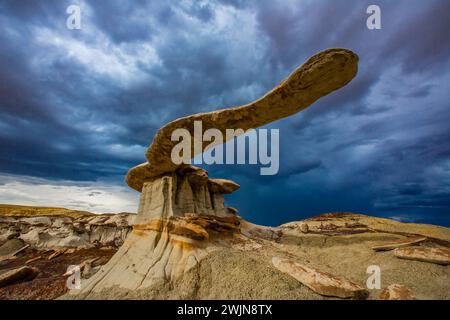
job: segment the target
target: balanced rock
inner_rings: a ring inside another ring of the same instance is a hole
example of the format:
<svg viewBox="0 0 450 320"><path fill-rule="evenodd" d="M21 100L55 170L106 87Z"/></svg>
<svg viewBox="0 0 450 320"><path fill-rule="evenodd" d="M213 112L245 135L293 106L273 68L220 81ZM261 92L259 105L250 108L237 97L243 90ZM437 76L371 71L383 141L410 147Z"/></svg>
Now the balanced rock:
<svg viewBox="0 0 450 320"><path fill-rule="evenodd" d="M186 164L174 164L171 158L172 149L177 143L170 138L175 129L186 129L194 138L194 123L201 120L203 130L216 129L226 136L226 129L239 129L246 130L259 127L294 114L306 108L320 98L344 86L354 78L357 72L358 56L347 49L329 49L314 55L285 80L261 98L246 105L205 113L196 114L172 121L159 129L146 153L147 162L130 169L126 177L127 185L141 193L138 214L134 222L133 229L120 249L107 264L84 284L81 291L69 293L84 298L105 294L112 288L133 292L149 290L158 282L171 287L176 280L199 266L199 262L211 252L223 245L225 239L237 239L242 236L241 227L242 219L237 216L235 211L225 206L223 195L236 191L240 186L230 180L220 179L210 179L206 170ZM341 291L335 289L338 295L351 297L358 296L360 290L343 281ZM193 142L191 156L194 157L207 149L202 146L198 151ZM198 290L195 282L191 289Z"/></svg>
<svg viewBox="0 0 450 320"><path fill-rule="evenodd" d="M147 151L146 156L148 161L131 169L126 177L126 181L130 187L138 191L142 190L144 181L176 170L180 167L171 161L171 152L177 142L171 140L172 132L179 128L187 129L193 138L195 121L202 121L203 130L218 129L226 136L225 129L241 129L245 130L259 127L292 115L303 110L320 98L346 85L356 76L358 59L357 54L345 49L328 49L313 56L271 91L260 98L246 105L211 112L192 115L172 121L159 129ZM192 145L192 158L198 154ZM201 152L207 150L202 148Z"/></svg>
<svg viewBox="0 0 450 320"><path fill-rule="evenodd" d="M416 298L412 292L411 289L403 285L397 284L393 284L383 290L378 297L379 300L416 300Z"/></svg>
<svg viewBox="0 0 450 320"><path fill-rule="evenodd" d="M309 228L307 223L304 223L300 224L299 228L302 233L307 233L309 232Z"/></svg>
<svg viewBox="0 0 450 320"><path fill-rule="evenodd" d="M417 247L410 247L398 248L394 250L394 255L397 257L402 259L413 260L432 263L443 265L450 265L450 249L443 247L421 247L415 246Z"/></svg>
<svg viewBox="0 0 450 320"><path fill-rule="evenodd" d="M305 266L288 259L282 259L277 257L273 257L272 262L275 267L279 270L290 275L315 292L325 296L344 298L365 299L368 295L368 291L362 287L342 277L334 276L316 269Z"/></svg>

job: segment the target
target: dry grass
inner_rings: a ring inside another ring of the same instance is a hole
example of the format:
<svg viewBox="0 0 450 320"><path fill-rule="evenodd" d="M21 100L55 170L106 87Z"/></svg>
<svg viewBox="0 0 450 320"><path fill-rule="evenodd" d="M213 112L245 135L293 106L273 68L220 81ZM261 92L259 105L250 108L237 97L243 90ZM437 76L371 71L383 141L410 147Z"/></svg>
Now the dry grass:
<svg viewBox="0 0 450 320"><path fill-rule="evenodd" d="M84 211L74 210L63 208L47 207L27 206L4 204L0 204L0 216L20 216L24 217L39 216L66 216L76 218L78 218L92 215L96 214L90 212Z"/></svg>

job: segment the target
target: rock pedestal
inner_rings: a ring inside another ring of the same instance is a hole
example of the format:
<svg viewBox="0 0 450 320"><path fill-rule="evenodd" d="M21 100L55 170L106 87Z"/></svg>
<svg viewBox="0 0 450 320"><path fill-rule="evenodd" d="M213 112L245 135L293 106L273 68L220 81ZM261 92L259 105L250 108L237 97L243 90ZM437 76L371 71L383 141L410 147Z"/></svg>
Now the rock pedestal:
<svg viewBox="0 0 450 320"><path fill-rule="evenodd" d="M214 216L221 217L229 217L234 216L234 210L225 208L223 194L230 193L238 189L239 185L229 180L221 179L210 179L206 171L197 167L189 166L168 174L144 182L141 194L139 209L135 224L143 224L155 219L164 219L172 217L183 217L187 214L193 214Z"/></svg>
<svg viewBox="0 0 450 320"><path fill-rule="evenodd" d="M138 214L134 222L133 229L123 245L110 261L97 272L94 276L83 283L81 291L72 290L67 298L73 295L82 298L94 298L99 296L103 297L109 293L116 295L124 291L152 290L155 286L169 286L179 277L197 267L199 261L203 259L213 249L208 240L221 239L239 232L240 220L233 208L228 209L224 204L223 194L230 193L238 189L239 185L229 180L221 179L210 179L205 170L191 166L183 166L174 172L150 179L144 180L142 190ZM191 294L195 286L186 289L186 294Z"/></svg>
<svg viewBox="0 0 450 320"><path fill-rule="evenodd" d="M205 170L188 165L180 165L173 162L171 156L173 148L178 142L172 140L172 133L177 129L186 129L195 140L195 123L202 120L203 130L216 129L225 136L228 129L240 129L245 130L259 127L292 115L308 107L318 99L344 86L352 80L357 72L358 56L351 51L344 49L329 49L315 55L294 71L290 76L261 98L243 106L192 115L172 121L159 129L146 153L147 162L130 169L126 178L127 185L141 193L140 206L133 230L117 253L99 272L85 283L79 297L84 298L99 296L106 298L113 290L138 291L152 291L158 283L171 288L176 279L190 271L195 271L200 260L225 242L230 245L240 237L242 220L236 216L236 210L224 205L223 194L230 193L238 189L239 185L229 180L209 178ZM186 291L186 296L197 290L199 278L181 291ZM198 150L192 144L193 149L192 158L208 149L206 145Z"/></svg>

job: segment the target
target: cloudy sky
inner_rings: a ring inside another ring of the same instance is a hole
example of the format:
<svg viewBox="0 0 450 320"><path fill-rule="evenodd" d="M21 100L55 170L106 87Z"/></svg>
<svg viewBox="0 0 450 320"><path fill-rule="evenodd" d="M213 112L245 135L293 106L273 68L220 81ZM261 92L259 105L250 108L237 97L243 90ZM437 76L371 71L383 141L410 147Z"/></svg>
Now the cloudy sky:
<svg viewBox="0 0 450 320"><path fill-rule="evenodd" d="M101 212L135 211L139 194L125 186L124 176L129 168L144 161L144 153L157 129L169 121L182 116L246 103L260 96L273 87L312 54L329 47L346 47L360 55L359 74L349 86L320 100L306 111L267 127L280 129L280 173L274 176L259 176L259 166L232 165L207 167L211 176L233 179L241 184L241 190L226 198L229 204L239 209L242 216L256 223L274 225L326 212L350 211L411 221L450 225L450 0L427 0L367 1L363 0L203 1L2 0L0 9L0 203L34 204L66 207ZM382 30L368 30L366 9L371 4L379 4L382 14ZM66 9L71 3L81 6L81 30L68 30Z"/></svg>

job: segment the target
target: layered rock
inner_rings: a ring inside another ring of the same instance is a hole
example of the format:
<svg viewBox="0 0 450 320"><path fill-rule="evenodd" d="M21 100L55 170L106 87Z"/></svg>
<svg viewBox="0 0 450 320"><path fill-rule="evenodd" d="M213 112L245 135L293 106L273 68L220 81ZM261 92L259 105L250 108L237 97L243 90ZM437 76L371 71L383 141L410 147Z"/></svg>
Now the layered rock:
<svg viewBox="0 0 450 320"><path fill-rule="evenodd" d="M105 215L85 214L78 217L62 215L40 216L26 216L20 215L8 216L0 215L0 236L1 234L0 244L5 242L9 239L19 239L25 243L35 248L43 249L66 248L85 248L110 245L118 247L123 244L124 241L131 229L131 223L135 216L131 214L109 215Z"/></svg>
<svg viewBox="0 0 450 320"><path fill-rule="evenodd" d="M405 239L404 239L393 242L383 244L372 247L373 251L385 251L394 250L394 249L408 246L422 242L427 240L427 238L425 237L413 237Z"/></svg>
<svg viewBox="0 0 450 320"><path fill-rule="evenodd" d="M126 181L131 188L141 192L139 210L133 229L124 244L107 265L88 281L80 292L71 292L80 297L89 298L113 288L130 291L150 290L160 283L171 286L179 279L199 268L199 263L212 251L219 250L225 246L232 246L236 240L252 247L254 243L253 237L267 236L277 234L263 228L253 228L236 215L236 209L225 207L223 196L238 189L239 185L229 180L221 179L210 179L206 171L186 164L178 165L172 162L171 153L177 142L171 140L171 136L175 129L186 129L194 139L194 123L201 120L203 130L216 129L228 138L226 129L247 129L259 127L294 114L304 109L320 98L344 86L353 79L357 72L358 57L353 52L343 49L329 49L312 57L271 91L258 100L243 106L188 116L166 124L157 133L146 154L148 162L131 169L127 174ZM194 147L195 142L191 144L192 157L206 150L204 146L199 149ZM243 222L246 230L240 229ZM195 284L188 291L195 290Z"/></svg>
<svg viewBox="0 0 450 320"><path fill-rule="evenodd" d="M0 246L0 257L3 256L13 256L28 246L22 240L15 238L7 241Z"/></svg>
<svg viewBox="0 0 450 320"><path fill-rule="evenodd" d="M225 208L223 194L230 193L238 189L239 185L229 180L221 179L209 179L207 172L205 170L192 166L188 166L179 169L175 172L161 176L145 182L142 189L138 214L135 223L142 224L156 218L182 217L187 213L192 213L202 215L209 215L223 217L233 216L235 211Z"/></svg>
<svg viewBox="0 0 450 320"><path fill-rule="evenodd" d="M81 292L73 292L83 297L89 297L98 293L109 287L119 287L126 290L144 290L158 283L171 283L197 266L199 262L214 248L214 242L228 237L231 238L240 233L240 219L233 210L229 210L224 204L223 194L236 190L239 186L230 180L220 179L210 179L205 170L191 166L187 166L175 172L145 182L142 190L138 214L133 225L133 229L123 245L109 263L94 276L85 283Z"/></svg>

